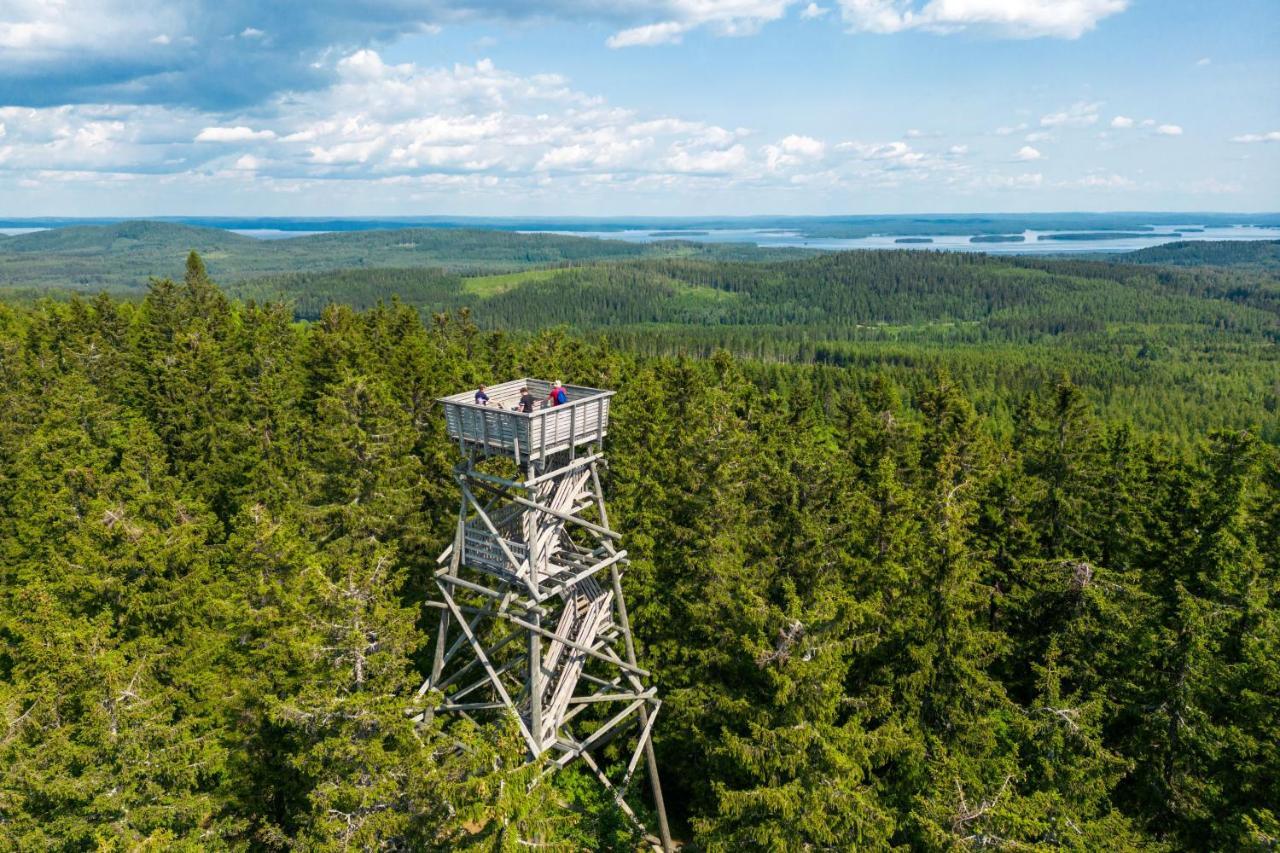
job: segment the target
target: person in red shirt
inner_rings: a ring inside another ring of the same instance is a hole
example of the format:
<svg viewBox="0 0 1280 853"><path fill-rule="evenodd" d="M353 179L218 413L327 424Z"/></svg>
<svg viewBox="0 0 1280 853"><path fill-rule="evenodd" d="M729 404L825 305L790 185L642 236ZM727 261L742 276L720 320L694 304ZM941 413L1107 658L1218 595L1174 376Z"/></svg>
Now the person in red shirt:
<svg viewBox="0 0 1280 853"><path fill-rule="evenodd" d="M548 406L555 406L563 404L567 402L567 393L563 387L561 381L555 381L547 399Z"/></svg>

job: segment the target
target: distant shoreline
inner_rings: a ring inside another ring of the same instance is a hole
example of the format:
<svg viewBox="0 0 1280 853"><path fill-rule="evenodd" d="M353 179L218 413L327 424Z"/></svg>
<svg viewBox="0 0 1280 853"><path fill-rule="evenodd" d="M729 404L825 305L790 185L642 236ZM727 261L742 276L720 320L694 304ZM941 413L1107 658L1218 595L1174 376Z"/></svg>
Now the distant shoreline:
<svg viewBox="0 0 1280 853"><path fill-rule="evenodd" d="M795 216L760 215L748 216L503 216L499 217L434 215L412 216L310 216L284 217L175 215L118 217L0 216L0 228L39 228L112 224L140 219L234 230L292 231L350 231L410 228L450 228L522 231L542 230L567 232L604 231L689 232L723 230L749 230L772 235L792 234L810 238L844 236L935 237L945 235L987 236L1020 234L1026 231L1097 232L1107 231L1128 233L1238 226L1280 228L1280 211L1256 213L1220 212L1130 212L1114 213L1093 212L914 214Z"/></svg>
<svg viewBox="0 0 1280 853"><path fill-rule="evenodd" d="M1152 231L1134 232L1123 232L1100 231L1096 232L1086 232L1047 234L1039 234L1036 240L1076 241L1115 240L1161 238L1167 237L1174 238L1183 236L1181 232L1156 232Z"/></svg>
<svg viewBox="0 0 1280 853"><path fill-rule="evenodd" d="M1174 242L1280 240L1280 214L1257 214L1252 223L1224 223L1226 214L1150 214L1157 224L1133 221L1138 215L1091 214L910 217L820 217L803 220L751 219L696 220L704 227L655 227L658 223L644 222L644 227L622 228L622 220L434 220L410 222L396 219L341 220L313 218L285 218L193 220L122 220L104 224L96 220L0 219L0 252L21 252L31 233L54 229L88 236L96 228L126 227L134 234L138 225L230 235L243 239L289 243L319 239L327 245L346 236L392 231L401 232L399 242L409 246L447 234L533 234L636 244L675 240L702 246L754 246L764 249L820 251L893 250L955 251L1029 255L1110 254L1139 250ZM791 227L758 227L786 224Z"/></svg>
<svg viewBox="0 0 1280 853"><path fill-rule="evenodd" d="M1025 242L1025 236L1021 234L1011 235L978 235L970 238L970 243L1016 243Z"/></svg>

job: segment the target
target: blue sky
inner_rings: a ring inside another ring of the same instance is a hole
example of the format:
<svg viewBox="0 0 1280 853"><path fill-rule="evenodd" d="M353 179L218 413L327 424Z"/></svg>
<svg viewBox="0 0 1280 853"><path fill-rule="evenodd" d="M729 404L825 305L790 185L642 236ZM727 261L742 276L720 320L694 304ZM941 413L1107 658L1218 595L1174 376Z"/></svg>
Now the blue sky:
<svg viewBox="0 0 1280 853"><path fill-rule="evenodd" d="M1280 4L1272 0L713 0L315 0L309 3L194 0L0 0L0 216L99 215L662 215L1101 210L1273 211L1280 207Z"/></svg>

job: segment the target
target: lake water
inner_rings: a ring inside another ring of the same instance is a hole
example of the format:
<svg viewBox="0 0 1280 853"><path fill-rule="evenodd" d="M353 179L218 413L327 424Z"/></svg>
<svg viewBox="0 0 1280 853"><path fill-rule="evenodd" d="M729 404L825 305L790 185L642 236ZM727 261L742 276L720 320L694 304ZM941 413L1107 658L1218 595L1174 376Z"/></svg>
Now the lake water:
<svg viewBox="0 0 1280 853"><path fill-rule="evenodd" d="M610 231L526 230L519 233L543 233L638 242L685 239L705 243L752 243L764 247L803 248L828 250L883 249L913 249L984 252L991 254L1066 254L1097 252L1120 253L1177 241L1228 240L1280 240L1280 228L1255 226L1207 227L1188 223L1181 227L1203 229L1175 234L1179 226L1161 226L1151 233L1119 239L1061 240L1039 239L1043 236L1075 232L1029 230L1022 232L1023 241L1001 243L971 242L970 235L896 235L843 238L810 237L797 230L777 229L690 229L686 232L676 229L637 229ZM234 233L263 240L277 240L334 232L325 230L229 229ZM0 235L20 235L46 229L44 228L0 228ZM898 242L927 239L932 242Z"/></svg>
<svg viewBox="0 0 1280 853"><path fill-rule="evenodd" d="M775 229L701 229L684 239L706 243L754 243L762 247L804 248L830 250L877 249L913 249L985 252L991 254L1056 254L1090 252L1125 252L1177 241L1230 240L1280 240L1280 228L1251 226L1205 227L1201 230L1176 234L1177 226L1163 226L1149 234L1119 239L1065 240L1039 239L1056 234L1081 233L1077 231L1023 231L1024 241L1000 243L971 242L970 235L897 235L850 238L809 237L798 231ZM640 242L679 239L677 231L666 229L659 232L637 229L618 231L571 231L563 230L525 233L546 233ZM898 240L929 239L930 243L902 243ZM1200 225L1189 224L1182 227L1201 229Z"/></svg>
<svg viewBox="0 0 1280 853"><path fill-rule="evenodd" d="M293 230L271 229L228 229L233 233L264 240L270 240L285 239L333 232L325 230Z"/></svg>

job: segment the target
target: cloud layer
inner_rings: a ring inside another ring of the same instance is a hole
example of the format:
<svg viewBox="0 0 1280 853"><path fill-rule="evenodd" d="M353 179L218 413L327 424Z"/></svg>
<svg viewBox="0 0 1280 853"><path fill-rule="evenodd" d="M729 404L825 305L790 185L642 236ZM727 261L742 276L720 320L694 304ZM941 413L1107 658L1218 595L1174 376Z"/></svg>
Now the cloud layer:
<svg viewBox="0 0 1280 853"><path fill-rule="evenodd" d="M629 48L678 43L694 30L717 36L748 36L789 15L809 21L824 18L831 8L798 0L417 0L314 0L304 4L255 2L247 0L0 0L0 105L43 106L67 103L153 103L224 109L247 106L279 92L319 89L331 82L331 57L383 45L410 34L438 32L441 27L470 22L552 22L601 25L613 31L605 40L610 47ZM920 28L940 33L977 29L993 36L1077 38L1106 18L1126 9L1127 0L840 0L835 4L846 29L877 34Z"/></svg>
<svg viewBox="0 0 1280 853"><path fill-rule="evenodd" d="M392 188L407 194L445 189L512 194L591 189L698 192L702 189L886 188L936 183L954 188L1024 186L993 174L1007 158L980 165L966 145L930 132L905 131L899 140L822 139L798 132L771 139L757 131L617 107L553 74L519 75L487 61L445 67L387 63L378 52L363 47L333 60L330 84L313 90L283 93L245 110L206 110L184 105L96 104L0 108L0 186L6 175L19 177L20 186L70 182L101 183L153 180L215 181L230 188L243 183L265 192L297 192L326 184ZM1042 154L1027 145L1014 159L1039 160Z"/></svg>
<svg viewBox="0 0 1280 853"><path fill-rule="evenodd" d="M58 186L113 195L141 186L136 198L215 198L313 197L402 210L421 200L490 199L497 208L540 198L563 209L567 199L659 199L668 206L720 198L804 207L820 196L838 207L872 197L898 204L981 198L991 206L1050 189L1079 193L1143 192L1157 186L1145 158L1158 150L1162 167L1188 156L1212 136L1191 108L1163 116L1153 104L1120 103L1092 83L1025 90L1016 103L973 113L912 113L909 98L840 117L783 110L776 116L732 102L667 110L660 98L630 92L631 103L615 103L558 74L519 71L485 60L456 64L392 59L472 46L507 44L490 36L449 35L450 28L477 22L519 22L508 32L527 32L544 23L596 41L591 64L665 62L678 48L643 50L695 39L751 36L773 26L780 36L829 39L844 29L865 45L890 33L917 31L928 34L902 40L910 50L932 50L933 37L966 31L957 48L976 38L1078 38L1129 6L1129 0L585 0L323 0L286 8L236 0L0 0L0 194L20 210L29 198L56 198ZM1280 141L1280 132L1248 132L1256 117L1218 139L1245 144ZM1274 152L1237 149L1239 163L1262 161ZM727 116L766 127L738 127Z"/></svg>

